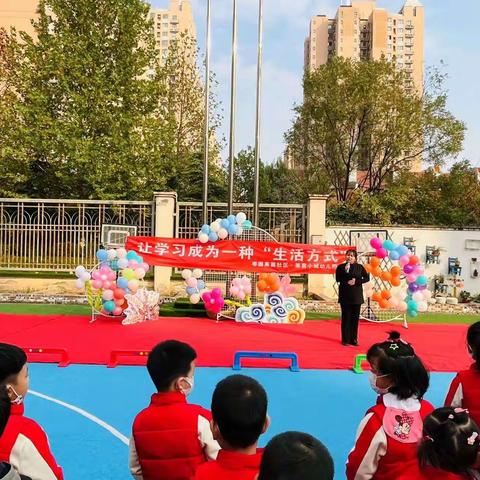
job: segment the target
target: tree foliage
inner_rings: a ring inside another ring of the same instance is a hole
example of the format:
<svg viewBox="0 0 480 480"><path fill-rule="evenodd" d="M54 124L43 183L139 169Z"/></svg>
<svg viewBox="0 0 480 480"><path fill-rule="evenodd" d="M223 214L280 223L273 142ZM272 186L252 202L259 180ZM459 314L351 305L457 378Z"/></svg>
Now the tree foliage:
<svg viewBox="0 0 480 480"><path fill-rule="evenodd" d="M344 201L357 197L357 189L371 193L380 191L385 182L396 173L411 170L413 163L420 158L431 164L442 164L446 158L459 152L462 145L465 128L464 124L453 117L446 107L447 96L442 89L443 77L437 74L433 75L423 94L419 95L411 86L405 73L386 61L355 61L339 57L311 72L304 73L304 102L295 108L296 115L292 127L286 135L289 149L296 163L308 171L320 171L326 173L337 200ZM356 185L356 176L359 171L363 172Z"/></svg>

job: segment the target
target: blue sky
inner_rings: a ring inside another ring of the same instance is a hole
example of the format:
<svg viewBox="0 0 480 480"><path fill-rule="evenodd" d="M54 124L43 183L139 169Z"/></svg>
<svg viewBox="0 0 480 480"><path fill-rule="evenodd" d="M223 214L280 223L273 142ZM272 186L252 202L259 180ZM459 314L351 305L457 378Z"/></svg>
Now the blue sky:
<svg viewBox="0 0 480 480"><path fill-rule="evenodd" d="M301 85L303 66L303 44L311 17L318 14L333 16L341 0L264 0L264 61L261 156L265 162L271 162L284 153L283 134L289 127L293 116L292 107L302 99ZM467 158L480 168L480 41L478 21L480 17L480 0L422 0L425 10L425 66L438 65L443 60L448 75L449 107L454 115L465 122L468 129L461 158ZM238 61L237 151L254 144L257 25L258 0L238 0L239 8L238 36L239 40ZM212 0L212 68L216 73L219 84L216 92L222 104L224 118L222 132L228 139L230 71L231 25L231 0ZM205 38L206 0L192 0L200 50L204 52ZM377 0L377 6L399 12L404 0ZM169 0L151 0L153 6L166 7Z"/></svg>

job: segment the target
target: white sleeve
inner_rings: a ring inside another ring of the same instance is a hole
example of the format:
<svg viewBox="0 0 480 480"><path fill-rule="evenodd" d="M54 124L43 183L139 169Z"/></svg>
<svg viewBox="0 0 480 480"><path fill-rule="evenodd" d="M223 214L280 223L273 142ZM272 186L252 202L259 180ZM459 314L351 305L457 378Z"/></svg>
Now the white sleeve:
<svg viewBox="0 0 480 480"><path fill-rule="evenodd" d="M209 420L199 414L198 419L198 437L200 442L204 449L204 453L209 460L215 460L220 449L220 446L216 440L214 440Z"/></svg>
<svg viewBox="0 0 480 480"><path fill-rule="evenodd" d="M135 442L133 436L131 436L129 444L129 468L133 478L136 480L143 480L142 472L138 456L136 449Z"/></svg>
<svg viewBox="0 0 480 480"><path fill-rule="evenodd" d="M34 443L27 437L21 434L19 434L12 449L10 454L9 463L17 470L19 474L27 476L31 478L31 480L57 480L57 477L43 457L37 449Z"/></svg>

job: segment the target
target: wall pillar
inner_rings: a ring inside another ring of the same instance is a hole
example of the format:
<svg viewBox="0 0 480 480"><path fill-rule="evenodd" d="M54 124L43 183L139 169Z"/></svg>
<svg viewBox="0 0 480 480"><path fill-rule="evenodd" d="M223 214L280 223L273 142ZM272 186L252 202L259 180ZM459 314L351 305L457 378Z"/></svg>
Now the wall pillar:
<svg viewBox="0 0 480 480"><path fill-rule="evenodd" d="M325 244L326 232L326 207L328 195L310 195L307 204L307 243L321 245ZM317 274L308 274L308 294L316 295L323 298L325 297L325 275Z"/></svg>
<svg viewBox="0 0 480 480"><path fill-rule="evenodd" d="M154 192L154 199L155 209L154 228L153 235L156 237L175 238L175 223L177 208L177 194L174 192ZM170 292L172 269L171 267L162 267L154 266L154 289L168 295Z"/></svg>

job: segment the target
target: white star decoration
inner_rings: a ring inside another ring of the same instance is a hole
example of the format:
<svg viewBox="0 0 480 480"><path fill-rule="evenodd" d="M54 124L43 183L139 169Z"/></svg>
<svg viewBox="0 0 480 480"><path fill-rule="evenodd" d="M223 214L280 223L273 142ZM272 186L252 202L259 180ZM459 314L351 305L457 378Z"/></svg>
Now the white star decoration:
<svg viewBox="0 0 480 480"><path fill-rule="evenodd" d="M398 344L394 343L392 344L391 344L389 348L392 350L395 350L399 348Z"/></svg>

